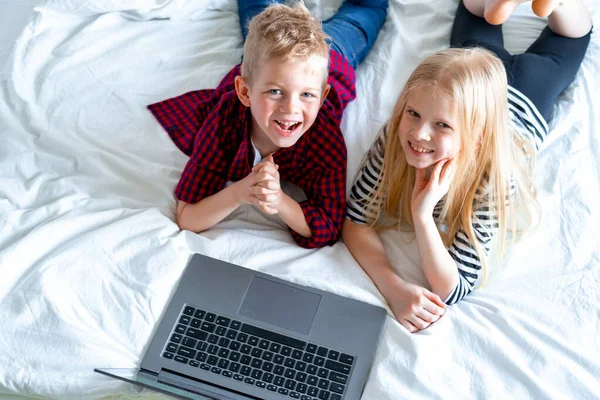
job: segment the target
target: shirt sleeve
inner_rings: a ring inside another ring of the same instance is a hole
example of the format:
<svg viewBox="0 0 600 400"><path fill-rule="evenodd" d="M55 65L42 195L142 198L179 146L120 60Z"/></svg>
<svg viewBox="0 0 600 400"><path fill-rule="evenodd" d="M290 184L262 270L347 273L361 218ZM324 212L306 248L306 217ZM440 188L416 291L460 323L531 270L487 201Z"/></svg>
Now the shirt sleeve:
<svg viewBox="0 0 600 400"><path fill-rule="evenodd" d="M342 55L332 50L330 50L330 57L328 83L331 87L330 91L325 102L322 106L327 109L335 119L338 126L341 124L344 110L349 103L355 99L356 95L356 75L353 68Z"/></svg>
<svg viewBox="0 0 600 400"><path fill-rule="evenodd" d="M316 248L334 244L340 238L342 226L346 212L346 185L347 151L341 130L329 119L322 118L319 122L319 132L328 132L327 135L316 134L311 136L310 146L302 156L305 165L301 168L300 179L295 182L306 194L307 200L299 203L312 234L310 238L306 238L290 229L293 239L303 248Z"/></svg>
<svg viewBox="0 0 600 400"><path fill-rule="evenodd" d="M472 291L481 274L482 268L482 264L473 244L469 239L465 231L461 228L457 233L453 242L448 251L450 255L455 261L457 265L459 274L459 282L446 299L445 303L449 305L454 304L461 300ZM492 239L497 236L499 228L498 218L496 212L489 207L489 202L484 200L488 198L484 189L487 184L487 179L480 189L476 192L472 226L475 238L479 243L485 254L489 254ZM511 198L515 195L516 184L511 176L509 195ZM437 206L434 212L434 217L439 214ZM508 199L506 199L508 205Z"/></svg>
<svg viewBox="0 0 600 400"><path fill-rule="evenodd" d="M376 217L376 209L380 203L374 203L372 207L368 207L371 198L378 189L380 185L380 177L383 165L385 150L385 144L387 132L387 126L384 126L378 134L366 155L364 160L351 188L348 201L347 219L358 224L367 224Z"/></svg>

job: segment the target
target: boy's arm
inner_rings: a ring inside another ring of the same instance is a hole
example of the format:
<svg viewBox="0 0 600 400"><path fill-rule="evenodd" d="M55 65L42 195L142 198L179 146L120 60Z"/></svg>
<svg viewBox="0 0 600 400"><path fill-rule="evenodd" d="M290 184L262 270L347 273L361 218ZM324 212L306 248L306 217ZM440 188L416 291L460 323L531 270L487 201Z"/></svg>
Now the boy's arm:
<svg viewBox="0 0 600 400"><path fill-rule="evenodd" d="M179 200L177 206L177 223L182 230L189 230L198 233L210 228L221 221L241 205L249 203L249 183L252 177L251 174L239 181L235 182L216 193L192 204Z"/></svg>
<svg viewBox="0 0 600 400"><path fill-rule="evenodd" d="M311 238L312 234L311 230L306 220L303 210L299 203L284 193L282 193L281 202L278 212L278 214L284 223L293 231L305 238Z"/></svg>

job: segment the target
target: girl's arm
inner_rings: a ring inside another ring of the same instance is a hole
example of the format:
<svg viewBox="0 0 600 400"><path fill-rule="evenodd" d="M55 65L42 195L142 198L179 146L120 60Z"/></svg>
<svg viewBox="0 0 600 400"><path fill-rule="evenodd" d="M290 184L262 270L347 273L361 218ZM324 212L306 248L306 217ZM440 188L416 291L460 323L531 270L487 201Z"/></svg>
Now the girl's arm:
<svg viewBox="0 0 600 400"><path fill-rule="evenodd" d="M437 295L424 288L403 281L394 271L386 255L382 241L376 231L369 226L345 220L342 231L343 241L353 256L373 281L386 300L400 324L404 326L410 332L415 332L424 329L437 320L444 314L446 306Z"/></svg>
<svg viewBox="0 0 600 400"><path fill-rule="evenodd" d="M454 174L455 166L455 160L441 160L435 165L428 179L426 169L417 169L415 184L412 196L412 213L418 250L423 271L434 293L444 299L450 295L459 282L459 274L456 264L446 248L439 233L433 217L434 208L438 201L447 193Z"/></svg>

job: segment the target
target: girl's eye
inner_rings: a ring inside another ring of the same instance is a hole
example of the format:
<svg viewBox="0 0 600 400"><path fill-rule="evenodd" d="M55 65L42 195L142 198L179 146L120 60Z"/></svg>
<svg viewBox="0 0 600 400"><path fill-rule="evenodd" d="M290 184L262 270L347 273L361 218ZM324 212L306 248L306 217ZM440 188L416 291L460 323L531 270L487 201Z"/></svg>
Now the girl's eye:
<svg viewBox="0 0 600 400"><path fill-rule="evenodd" d="M412 116L417 118L421 116L416 112L412 110L407 110L408 113Z"/></svg>
<svg viewBox="0 0 600 400"><path fill-rule="evenodd" d="M450 128L450 126L443 122L438 122L437 125L442 128Z"/></svg>
<svg viewBox="0 0 600 400"><path fill-rule="evenodd" d="M281 91L278 89L271 89L270 91L269 89L269 94L273 95L277 95L281 94Z"/></svg>

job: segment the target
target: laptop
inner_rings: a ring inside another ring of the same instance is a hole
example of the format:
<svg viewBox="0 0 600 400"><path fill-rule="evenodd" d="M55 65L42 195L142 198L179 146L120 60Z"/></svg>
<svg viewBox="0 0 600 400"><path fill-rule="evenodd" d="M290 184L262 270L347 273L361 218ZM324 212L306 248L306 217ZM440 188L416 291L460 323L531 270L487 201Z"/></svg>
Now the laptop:
<svg viewBox="0 0 600 400"><path fill-rule="evenodd" d="M300 285L230 263L199 254L193 254L168 305L138 369L94 369L99 373L169 394L177 398L232 400L262 399L341 400L360 399L385 321L386 309L321 290Z"/></svg>

